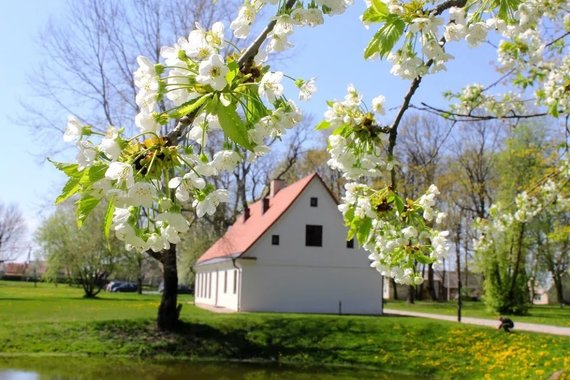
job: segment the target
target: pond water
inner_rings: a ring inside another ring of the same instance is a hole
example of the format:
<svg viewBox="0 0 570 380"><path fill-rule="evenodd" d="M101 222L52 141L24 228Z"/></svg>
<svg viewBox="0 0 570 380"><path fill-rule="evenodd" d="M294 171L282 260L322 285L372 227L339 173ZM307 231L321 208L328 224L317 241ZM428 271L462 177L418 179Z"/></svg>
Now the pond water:
<svg viewBox="0 0 570 380"><path fill-rule="evenodd" d="M266 379L309 380L385 380L394 379L403 380L420 379L416 376L407 376L391 373L383 373L376 371L349 368L313 367L304 367L300 368L286 365L270 364L202 362L182 361L162 361L135 359L74 358L56 357L24 357L4 358L0 357L0 380L98 380L107 379L130 380L184 380L188 379L205 380L262 380Z"/></svg>

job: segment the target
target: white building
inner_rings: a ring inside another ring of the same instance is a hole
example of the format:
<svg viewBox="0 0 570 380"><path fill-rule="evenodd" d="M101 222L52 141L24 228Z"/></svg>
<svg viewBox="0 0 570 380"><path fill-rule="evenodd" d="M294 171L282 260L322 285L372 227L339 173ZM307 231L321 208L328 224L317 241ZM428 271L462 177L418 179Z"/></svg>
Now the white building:
<svg viewBox="0 0 570 380"><path fill-rule="evenodd" d="M195 301L198 306L202 304L239 311L255 311L353 314L382 314L382 277L376 270L370 267L367 253L355 247L353 241L346 242L346 229L334 198L318 175L312 174L287 187L280 181L272 181L270 196L253 204L240 216L226 234L201 256L194 267L196 274Z"/></svg>

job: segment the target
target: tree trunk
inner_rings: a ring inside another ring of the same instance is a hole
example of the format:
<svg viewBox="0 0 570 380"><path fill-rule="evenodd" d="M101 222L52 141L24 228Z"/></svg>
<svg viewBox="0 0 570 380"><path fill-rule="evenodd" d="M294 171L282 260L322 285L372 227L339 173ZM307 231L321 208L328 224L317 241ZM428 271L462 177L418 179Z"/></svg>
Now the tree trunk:
<svg viewBox="0 0 570 380"><path fill-rule="evenodd" d="M563 305L565 301L564 300L562 281L561 275L557 274L553 276L553 279L556 291L557 296L557 300L560 305Z"/></svg>
<svg viewBox="0 0 570 380"><path fill-rule="evenodd" d="M427 288L429 296L431 301L436 301L437 299L434 281L434 275L433 264L429 264L428 267L428 281Z"/></svg>
<svg viewBox="0 0 570 380"><path fill-rule="evenodd" d="M414 304L415 302L415 288L413 285L409 285L408 288L408 292L406 300L406 303L410 304Z"/></svg>
<svg viewBox="0 0 570 380"><path fill-rule="evenodd" d="M443 260L443 267L441 281L440 291L439 298L438 296L439 301L445 301L445 298L449 298L444 294L444 290L445 288L448 292L448 286L446 282L447 278L446 263L445 257Z"/></svg>
<svg viewBox="0 0 570 380"><path fill-rule="evenodd" d="M515 260L515 264L512 275L511 285L508 294L508 299L513 300L515 295L516 284L519 273L520 268L523 255L523 242L526 224L522 222L517 241L517 252Z"/></svg>
<svg viewBox="0 0 570 380"><path fill-rule="evenodd" d="M461 222L457 226L456 233L457 235L455 248L456 258L456 264L457 286L457 318L458 322L461 322L462 314L462 296L461 267L461 254L460 250L461 234Z"/></svg>
<svg viewBox="0 0 570 380"><path fill-rule="evenodd" d="M392 285L393 293L393 298L394 300L398 300L397 284L394 279L395 278L390 278L390 281Z"/></svg>
<svg viewBox="0 0 570 380"><path fill-rule="evenodd" d="M178 282L176 254L176 245L171 244L169 250L163 250L160 254L160 261L163 266L163 277L164 285L161 302L158 310L157 327L163 331L172 331L176 328L179 318L179 316L182 305L177 303Z"/></svg>
<svg viewBox="0 0 570 380"><path fill-rule="evenodd" d="M142 294L143 282L143 278L140 276L138 276L137 279L137 292L140 296Z"/></svg>

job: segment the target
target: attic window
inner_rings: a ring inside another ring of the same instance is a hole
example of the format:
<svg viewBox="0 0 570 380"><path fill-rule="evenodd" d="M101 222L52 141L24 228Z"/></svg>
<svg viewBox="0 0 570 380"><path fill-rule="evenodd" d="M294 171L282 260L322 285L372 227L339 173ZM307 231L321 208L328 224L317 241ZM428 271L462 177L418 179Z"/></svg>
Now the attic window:
<svg viewBox="0 0 570 380"><path fill-rule="evenodd" d="M279 245L279 235L272 235L272 245Z"/></svg>
<svg viewBox="0 0 570 380"><path fill-rule="evenodd" d="M309 246L322 247L322 226L320 225L306 225L306 246Z"/></svg>
<svg viewBox="0 0 570 380"><path fill-rule="evenodd" d="M353 239L347 240L346 243L346 248L351 249L355 248L354 247L354 237Z"/></svg>
<svg viewBox="0 0 570 380"><path fill-rule="evenodd" d="M318 207L318 198L316 197L311 197L310 200L310 206L313 207Z"/></svg>

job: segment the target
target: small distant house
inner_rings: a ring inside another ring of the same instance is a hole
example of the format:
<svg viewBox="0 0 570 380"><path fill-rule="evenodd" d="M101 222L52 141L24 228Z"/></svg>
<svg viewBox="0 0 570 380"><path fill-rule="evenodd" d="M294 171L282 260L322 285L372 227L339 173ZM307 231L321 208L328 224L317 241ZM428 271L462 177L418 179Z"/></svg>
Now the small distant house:
<svg viewBox="0 0 570 380"><path fill-rule="evenodd" d="M458 286L457 275L455 271L434 271L433 285L436 299L444 301L456 300L458 297ZM462 294L470 299L477 300L481 298L483 291L483 278L481 274L469 272L461 272L462 284ZM396 284L390 277L384 277L384 292L383 297L387 300L392 300L396 299L403 300L407 298L409 285ZM427 286L428 284L427 272L424 276L424 283L418 287L416 292L419 299L428 299L429 297Z"/></svg>
<svg viewBox="0 0 570 380"><path fill-rule="evenodd" d="M542 305L555 304L559 304L556 290L555 286L551 280L551 285L548 287L537 287L534 293L533 304ZM562 291L564 302L564 304L570 304L570 275L566 275L562 277Z"/></svg>
<svg viewBox="0 0 570 380"><path fill-rule="evenodd" d="M347 231L335 199L316 173L286 187L283 181L275 180L271 183L269 196L251 204L222 237L200 257L194 267L196 273L195 301L198 306L206 305L240 311L360 314L382 314L382 276L370 264L366 253L357 247L354 241L346 241Z"/></svg>
<svg viewBox="0 0 570 380"><path fill-rule="evenodd" d="M27 280L40 279L46 270L46 263L42 261L33 261L29 262L22 263L18 262L5 262L0 265L0 279L9 280Z"/></svg>

